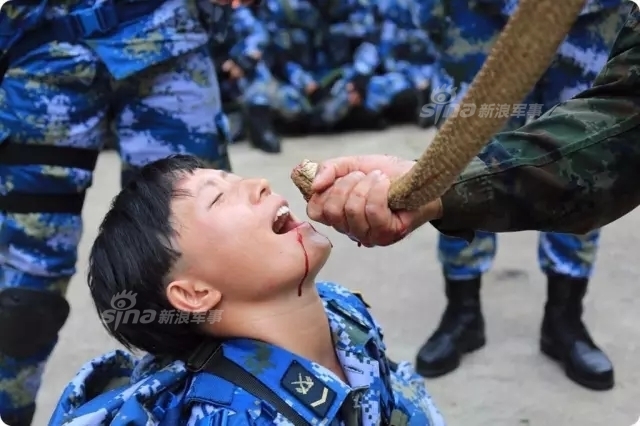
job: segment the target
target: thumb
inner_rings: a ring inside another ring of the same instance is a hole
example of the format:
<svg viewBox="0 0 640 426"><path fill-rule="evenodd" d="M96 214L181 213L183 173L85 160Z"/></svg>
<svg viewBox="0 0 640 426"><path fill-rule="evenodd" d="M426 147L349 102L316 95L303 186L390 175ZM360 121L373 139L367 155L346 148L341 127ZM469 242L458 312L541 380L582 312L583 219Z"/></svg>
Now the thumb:
<svg viewBox="0 0 640 426"><path fill-rule="evenodd" d="M320 164L311 188L314 193L319 193L324 191L334 184L336 180L349 174L352 172L359 170L359 164L358 157L341 157L329 160L328 160Z"/></svg>

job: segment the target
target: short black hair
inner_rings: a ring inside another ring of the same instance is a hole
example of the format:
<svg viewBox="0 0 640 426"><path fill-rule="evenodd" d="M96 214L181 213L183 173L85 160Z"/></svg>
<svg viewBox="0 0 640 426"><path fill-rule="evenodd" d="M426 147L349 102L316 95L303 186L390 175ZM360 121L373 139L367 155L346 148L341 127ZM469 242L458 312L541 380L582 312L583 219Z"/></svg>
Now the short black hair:
<svg viewBox="0 0 640 426"><path fill-rule="evenodd" d="M167 299L165 290L169 274L181 254L170 244L176 233L172 219L171 203L174 198L188 194L177 191L176 186L181 179L199 169L208 167L196 157L184 155L176 155L153 162L141 168L135 177L131 179L115 198L99 229L98 235L92 247L89 260L88 283L94 303L102 323L110 334L130 350L139 349L159 356L186 357L203 339L193 322L159 321L161 311L177 312ZM134 309L139 313L149 310L154 311L155 319L144 324L137 320L116 320L116 315L124 315L128 312L118 312L119 307L113 306L119 298L126 303L127 296L130 303L126 308Z"/></svg>

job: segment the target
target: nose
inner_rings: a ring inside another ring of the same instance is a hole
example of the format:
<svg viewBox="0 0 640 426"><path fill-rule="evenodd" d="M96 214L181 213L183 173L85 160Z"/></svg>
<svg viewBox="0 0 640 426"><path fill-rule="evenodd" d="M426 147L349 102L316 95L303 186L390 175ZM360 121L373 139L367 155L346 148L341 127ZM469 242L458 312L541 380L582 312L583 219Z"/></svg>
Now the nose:
<svg viewBox="0 0 640 426"><path fill-rule="evenodd" d="M248 179L246 182L249 189L250 200L252 204L256 204L260 202L264 197L269 196L272 192L269 183L266 179Z"/></svg>

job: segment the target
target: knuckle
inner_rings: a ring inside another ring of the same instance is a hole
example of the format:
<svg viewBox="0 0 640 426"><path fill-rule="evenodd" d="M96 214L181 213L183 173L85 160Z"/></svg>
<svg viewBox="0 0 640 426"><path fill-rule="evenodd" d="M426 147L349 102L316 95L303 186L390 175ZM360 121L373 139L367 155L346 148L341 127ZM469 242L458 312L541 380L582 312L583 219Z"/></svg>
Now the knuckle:
<svg viewBox="0 0 640 426"><path fill-rule="evenodd" d="M362 214L362 209L353 204L349 204L345 206L345 214L350 217L354 217L359 216Z"/></svg>
<svg viewBox="0 0 640 426"><path fill-rule="evenodd" d="M369 186L357 185L351 193L351 198L355 200L353 201L358 201L365 200L367 197L369 193Z"/></svg>
<svg viewBox="0 0 640 426"><path fill-rule="evenodd" d="M374 219L377 221L381 221L379 220L384 217L386 212L384 208L378 205L367 204L366 206L365 204L365 213L369 218Z"/></svg>
<svg viewBox="0 0 640 426"><path fill-rule="evenodd" d="M315 221L322 222L322 209L320 209L316 206L308 205L306 211L309 218Z"/></svg>
<svg viewBox="0 0 640 426"><path fill-rule="evenodd" d="M338 205L334 203L328 203L324 209L324 216L333 223L338 221L342 219L343 213L343 209Z"/></svg>
<svg viewBox="0 0 640 426"><path fill-rule="evenodd" d="M365 205L365 196L360 194L356 192L352 192L351 196L345 206L345 214L352 216L361 215L365 213L364 209Z"/></svg>

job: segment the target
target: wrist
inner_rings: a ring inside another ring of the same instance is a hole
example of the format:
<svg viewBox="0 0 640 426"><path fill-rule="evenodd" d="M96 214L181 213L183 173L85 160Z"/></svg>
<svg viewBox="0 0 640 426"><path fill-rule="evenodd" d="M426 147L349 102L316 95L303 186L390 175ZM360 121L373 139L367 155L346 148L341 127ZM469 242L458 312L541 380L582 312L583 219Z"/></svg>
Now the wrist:
<svg viewBox="0 0 640 426"><path fill-rule="evenodd" d="M425 224L432 221L441 219L443 215L443 204L440 197L416 210L414 215L412 215L412 219L409 228L411 232ZM416 163L416 161L406 161L402 166L403 171L401 175L403 175L408 172Z"/></svg>
<svg viewBox="0 0 640 426"><path fill-rule="evenodd" d="M442 203L440 198L435 200L418 209L412 217L411 222L409 226L410 232L411 232L432 221L441 219L443 212Z"/></svg>

